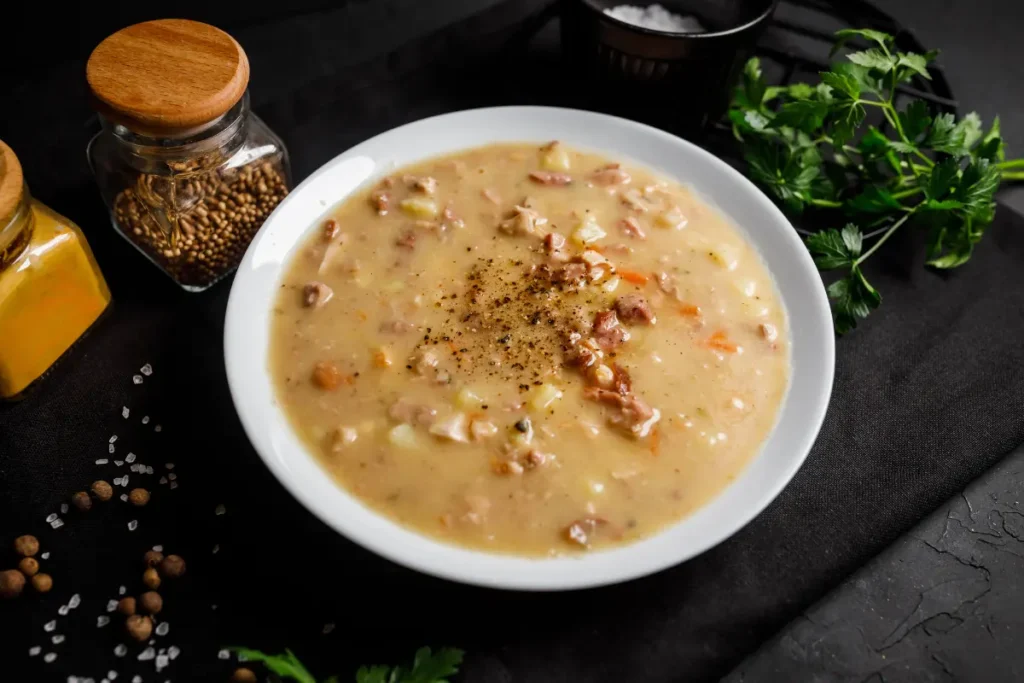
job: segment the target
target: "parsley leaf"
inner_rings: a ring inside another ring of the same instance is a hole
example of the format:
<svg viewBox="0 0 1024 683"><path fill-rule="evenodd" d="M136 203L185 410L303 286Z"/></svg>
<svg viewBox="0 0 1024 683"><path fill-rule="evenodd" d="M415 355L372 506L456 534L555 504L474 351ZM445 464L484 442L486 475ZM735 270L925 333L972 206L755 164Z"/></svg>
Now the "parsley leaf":
<svg viewBox="0 0 1024 683"><path fill-rule="evenodd" d="M828 103L806 99L799 99L784 104L776 115L774 121L774 126L787 126L804 131L811 131L821 128L829 109Z"/></svg>
<svg viewBox="0 0 1024 683"><path fill-rule="evenodd" d="M927 104L921 100L915 100L910 103L905 111L898 113L899 120L906 136L912 142L916 140L926 131L932 120Z"/></svg>
<svg viewBox="0 0 1024 683"><path fill-rule="evenodd" d="M287 649L283 655L267 655L259 651L243 648L233 648L240 660L246 661L261 662L270 671L280 676L290 678L299 683L316 683L316 680L291 651Z"/></svg>
<svg viewBox="0 0 1024 683"><path fill-rule="evenodd" d="M748 60L744 68L741 79L741 83L736 92L736 98L739 103L746 108L759 109L763 103L767 87L763 79L759 60L755 57Z"/></svg>
<svg viewBox="0 0 1024 683"><path fill-rule="evenodd" d="M854 265L848 276L835 282L827 288L829 297L833 300L835 329L841 336L856 327L858 320L865 318L881 304L881 295L868 282L859 267Z"/></svg>
<svg viewBox="0 0 1024 683"><path fill-rule="evenodd" d="M835 33L837 40L832 50L833 55L849 40L856 37L861 37L867 39L876 43L885 50L889 49L893 41L893 36L883 32L870 29L843 29Z"/></svg>
<svg viewBox="0 0 1024 683"><path fill-rule="evenodd" d="M903 73L897 76L897 80L903 81L916 74L930 81L931 77L927 69L927 65L934 57L934 55L922 55L911 53L898 53L896 63L897 65L904 68Z"/></svg>
<svg viewBox="0 0 1024 683"><path fill-rule="evenodd" d="M947 113L942 113L934 118L931 128L923 143L935 151L947 153L956 156L962 156L966 154L965 144L965 129L957 126L954 115Z"/></svg>
<svg viewBox="0 0 1024 683"><path fill-rule="evenodd" d="M449 677L457 674L464 655L463 651L452 648L443 648L434 653L427 647L419 649L415 654L411 670L400 666L393 668L385 665L365 666L359 668L355 675L356 683L449 683ZM232 648L242 661L261 662L269 671L282 677L291 679L299 683L316 683L316 680L291 651L286 649L284 655L268 655L259 651L243 648ZM324 683L338 683L339 679L333 676Z"/></svg>
<svg viewBox="0 0 1024 683"><path fill-rule="evenodd" d="M987 159L980 159L970 163L963 172L953 197L964 204L964 211L968 217L989 222L994 212L994 195L999 185L1001 180L999 171Z"/></svg>
<svg viewBox="0 0 1024 683"><path fill-rule="evenodd" d="M939 200L946 196L946 195L952 187L959 173L959 164L955 158L948 158L934 166L928 183L925 187L926 198L934 200Z"/></svg>
<svg viewBox="0 0 1024 683"><path fill-rule="evenodd" d="M865 213L884 213L894 210L902 209L902 205L896 200L890 192L875 185L870 185L860 194L851 199L847 204L848 208L854 212Z"/></svg>
<svg viewBox="0 0 1024 683"><path fill-rule="evenodd" d="M883 71L890 71L897 62L897 59L893 56L876 48L872 48L865 51L852 53L847 55L847 59L855 64L869 68L879 69Z"/></svg>

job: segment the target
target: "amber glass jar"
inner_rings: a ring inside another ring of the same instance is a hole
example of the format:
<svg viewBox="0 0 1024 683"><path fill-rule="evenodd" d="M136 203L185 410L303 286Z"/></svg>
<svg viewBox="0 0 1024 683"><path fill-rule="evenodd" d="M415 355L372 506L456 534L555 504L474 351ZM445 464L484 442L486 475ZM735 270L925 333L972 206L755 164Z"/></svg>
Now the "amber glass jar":
<svg viewBox="0 0 1024 683"><path fill-rule="evenodd" d="M17 396L42 375L92 326L110 303L110 292L81 230L73 223L30 197L19 161L10 147L0 140L0 398L9 399Z"/></svg>
<svg viewBox="0 0 1024 683"><path fill-rule="evenodd" d="M87 64L87 81L103 127L88 145L89 161L116 230L186 290L199 292L234 270L259 227L287 193L290 185L288 156L282 141L250 110L247 90L249 67L245 52L231 36L212 26L187 20L158 20L130 26L106 38L93 52Z"/></svg>

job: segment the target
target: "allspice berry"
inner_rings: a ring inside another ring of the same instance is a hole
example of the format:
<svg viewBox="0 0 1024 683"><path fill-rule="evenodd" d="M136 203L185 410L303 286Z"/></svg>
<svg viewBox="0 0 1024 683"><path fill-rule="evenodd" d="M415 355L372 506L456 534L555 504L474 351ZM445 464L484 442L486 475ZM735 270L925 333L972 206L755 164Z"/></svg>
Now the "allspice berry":
<svg viewBox="0 0 1024 683"><path fill-rule="evenodd" d="M136 614L136 598L128 596L120 599L118 602L117 607L118 612L126 616L130 616Z"/></svg>
<svg viewBox="0 0 1024 683"><path fill-rule="evenodd" d="M231 678L231 683L257 683L257 676L252 670L244 667L241 667L235 670Z"/></svg>
<svg viewBox="0 0 1024 683"><path fill-rule="evenodd" d="M141 488L135 488L130 491L129 496L129 500L133 505L141 507L147 504L150 499L150 493L148 490Z"/></svg>
<svg viewBox="0 0 1024 683"><path fill-rule="evenodd" d="M45 573L38 573L31 577L31 582L34 589L40 593L46 593L51 590L53 583L52 577Z"/></svg>
<svg viewBox="0 0 1024 683"><path fill-rule="evenodd" d="M161 611L163 603L162 598L156 591L148 591L139 596L139 604L143 612L153 615L157 614Z"/></svg>
<svg viewBox="0 0 1024 683"><path fill-rule="evenodd" d="M21 573L28 577L34 576L39 570L39 563L34 557L25 557L19 562L18 567Z"/></svg>
<svg viewBox="0 0 1024 683"><path fill-rule="evenodd" d="M14 546L15 552L19 555L27 557L31 557L38 553L39 549L39 543L36 537L29 535L22 535L15 539Z"/></svg>
<svg viewBox="0 0 1024 683"><path fill-rule="evenodd" d="M153 623L150 617L136 614L126 618L126 629L131 637L140 642L146 641L151 636L153 629Z"/></svg>
<svg viewBox="0 0 1024 683"><path fill-rule="evenodd" d="M145 586L151 589L155 589L159 587L161 583L161 578L156 568L150 567L144 571L142 580Z"/></svg>
<svg viewBox="0 0 1024 683"><path fill-rule="evenodd" d="M92 506L92 500L86 491L81 491L74 494L71 499L74 506L80 511L85 512L90 510Z"/></svg>
<svg viewBox="0 0 1024 683"><path fill-rule="evenodd" d="M144 564L148 567L156 567L161 563L164 558L162 552L152 550L145 552L144 559Z"/></svg>
<svg viewBox="0 0 1024 683"><path fill-rule="evenodd" d="M98 480L92 484L91 489L94 495L101 501L105 502L110 500L113 495L113 488L109 483L103 480Z"/></svg>
<svg viewBox="0 0 1024 683"><path fill-rule="evenodd" d="M167 555L161 562L159 567L161 575L167 578L177 578L181 576L185 573L185 562L180 556L174 555Z"/></svg>
<svg viewBox="0 0 1024 683"><path fill-rule="evenodd" d="M18 570L11 569L0 572L0 597L5 599L14 598L20 595L24 587L26 579L24 575Z"/></svg>

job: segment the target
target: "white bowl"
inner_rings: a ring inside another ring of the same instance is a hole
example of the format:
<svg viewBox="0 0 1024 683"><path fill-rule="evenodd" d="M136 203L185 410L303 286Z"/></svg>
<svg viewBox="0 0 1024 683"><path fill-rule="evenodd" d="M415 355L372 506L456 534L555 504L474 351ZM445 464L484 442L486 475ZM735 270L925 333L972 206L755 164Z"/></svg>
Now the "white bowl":
<svg viewBox="0 0 1024 683"><path fill-rule="evenodd" d="M228 382L238 414L252 444L279 481L315 515L351 540L399 564L446 579L492 587L535 590L575 589L615 583L649 574L694 557L732 535L764 509L791 479L806 457L818 433L830 397L834 367L834 340L828 302L817 270L791 224L763 193L733 168L693 144L656 129L616 117L574 110L538 107L501 107L457 112L411 123L369 139L331 160L292 191L266 221L245 254L231 289L225 323L225 353ZM336 484L293 432L277 401L268 368L270 312L285 265L325 212L356 189L400 166L430 157L500 141L548 141L553 139L648 167L690 185L733 221L758 249L775 280L788 314L792 338L792 378L775 427L758 455L730 486L696 513L653 536L627 546L554 558L528 558L466 549L441 542L412 531L371 510Z"/></svg>

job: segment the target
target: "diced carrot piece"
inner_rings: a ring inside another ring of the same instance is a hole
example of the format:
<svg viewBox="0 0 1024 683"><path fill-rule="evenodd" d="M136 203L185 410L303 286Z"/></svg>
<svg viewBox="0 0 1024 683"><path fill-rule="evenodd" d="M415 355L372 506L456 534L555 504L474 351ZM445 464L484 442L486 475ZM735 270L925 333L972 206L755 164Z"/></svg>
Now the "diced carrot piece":
<svg viewBox="0 0 1024 683"><path fill-rule="evenodd" d="M659 456L660 440L660 431L658 426L654 426L649 434L650 444L649 448L653 456Z"/></svg>
<svg viewBox="0 0 1024 683"><path fill-rule="evenodd" d="M700 307L692 304L683 304L679 309L679 313L684 316L689 317L700 317L702 313Z"/></svg>
<svg viewBox="0 0 1024 683"><path fill-rule="evenodd" d="M706 340L705 345L709 348L729 353L736 353L739 347L734 343L729 341L724 331L719 330L714 333Z"/></svg>
<svg viewBox="0 0 1024 683"><path fill-rule="evenodd" d="M636 271L619 269L616 272L621 278L633 284L644 285L649 281L649 277L643 273Z"/></svg>

